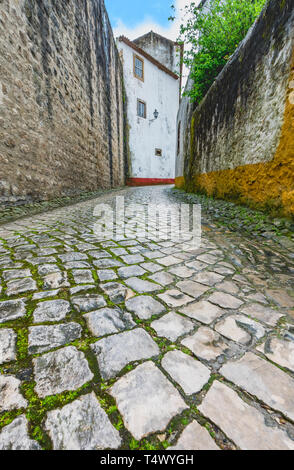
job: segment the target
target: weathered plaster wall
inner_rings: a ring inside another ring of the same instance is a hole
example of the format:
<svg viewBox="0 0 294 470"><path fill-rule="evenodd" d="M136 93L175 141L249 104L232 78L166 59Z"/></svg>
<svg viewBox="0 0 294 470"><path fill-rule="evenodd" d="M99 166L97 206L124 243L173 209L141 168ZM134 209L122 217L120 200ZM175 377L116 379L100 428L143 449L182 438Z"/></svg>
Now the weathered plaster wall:
<svg viewBox="0 0 294 470"><path fill-rule="evenodd" d="M0 203L14 203L51 198L61 195L70 195L87 190L124 184L125 178L123 74L119 57L103 0L0 0Z"/></svg>
<svg viewBox="0 0 294 470"><path fill-rule="evenodd" d="M271 0L230 61L217 79L200 105L193 113L182 133L181 151L178 157L176 185L191 191L197 191L223 198L231 199L254 206L274 209L286 215L294 215L294 52L294 6L292 0ZM184 110L180 109L178 120Z"/></svg>

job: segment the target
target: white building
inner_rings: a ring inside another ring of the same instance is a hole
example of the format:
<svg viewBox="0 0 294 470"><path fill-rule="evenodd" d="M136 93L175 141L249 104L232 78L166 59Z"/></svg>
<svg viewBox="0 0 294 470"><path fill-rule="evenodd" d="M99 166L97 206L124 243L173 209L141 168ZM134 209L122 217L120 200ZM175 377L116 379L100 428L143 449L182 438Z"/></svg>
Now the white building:
<svg viewBox="0 0 294 470"><path fill-rule="evenodd" d="M129 130L130 162L128 185L139 185L169 183L173 183L175 176L175 161L177 141L177 113L179 108L181 81L181 74L180 57L182 53L182 46L155 33L151 32L133 41L121 36L117 41L123 65L125 86L127 97L127 106Z"/></svg>

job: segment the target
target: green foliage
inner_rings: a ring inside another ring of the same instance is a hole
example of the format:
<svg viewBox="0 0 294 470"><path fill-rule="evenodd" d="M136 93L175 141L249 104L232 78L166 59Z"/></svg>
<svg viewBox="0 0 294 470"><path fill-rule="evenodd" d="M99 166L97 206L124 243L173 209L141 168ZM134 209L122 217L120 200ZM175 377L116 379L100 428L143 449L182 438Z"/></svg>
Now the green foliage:
<svg viewBox="0 0 294 470"><path fill-rule="evenodd" d="M249 29L260 14L267 0L211 0L204 8L198 7L194 1L186 7L185 24L181 24L180 41L185 42L186 48L184 56L184 63L191 70L191 74L194 84L192 90L187 93L193 101L199 103L205 95L217 76L221 71L246 35Z"/></svg>

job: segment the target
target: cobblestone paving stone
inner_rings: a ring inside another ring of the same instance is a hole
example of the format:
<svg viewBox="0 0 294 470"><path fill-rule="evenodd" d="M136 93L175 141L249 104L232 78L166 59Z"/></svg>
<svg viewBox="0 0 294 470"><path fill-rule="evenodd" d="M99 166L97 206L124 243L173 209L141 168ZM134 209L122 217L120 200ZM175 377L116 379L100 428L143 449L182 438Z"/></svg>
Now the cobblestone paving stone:
<svg viewBox="0 0 294 470"><path fill-rule="evenodd" d="M140 233L136 232L131 215L127 218L129 234L124 238L122 224L118 223L118 236L103 240L95 235L94 226L98 221L92 214L97 203L111 204L114 209L116 196L124 196L126 204L163 205L167 208L178 202L177 193L168 187L124 189L84 202L0 226L0 449L135 449L294 449L294 296L294 244L290 237L250 235L218 222L215 212L206 207L202 214L202 239L200 248L189 249L188 243L157 238L154 220L150 224L150 234L146 237L143 218L136 217Z"/></svg>

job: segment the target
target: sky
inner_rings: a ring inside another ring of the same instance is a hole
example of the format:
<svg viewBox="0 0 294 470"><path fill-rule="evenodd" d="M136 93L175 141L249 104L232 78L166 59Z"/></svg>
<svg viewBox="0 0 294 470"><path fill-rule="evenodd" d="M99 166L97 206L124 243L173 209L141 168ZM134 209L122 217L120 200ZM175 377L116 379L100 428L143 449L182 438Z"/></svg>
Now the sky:
<svg viewBox="0 0 294 470"><path fill-rule="evenodd" d="M179 34L179 30L183 14L181 12L185 5L190 4L192 0L105 0L105 4L111 21L115 36L124 35L133 40L142 35L152 30L172 40L177 40ZM168 21L168 17L174 14L170 6L174 3L176 10L176 21L172 22Z"/></svg>

